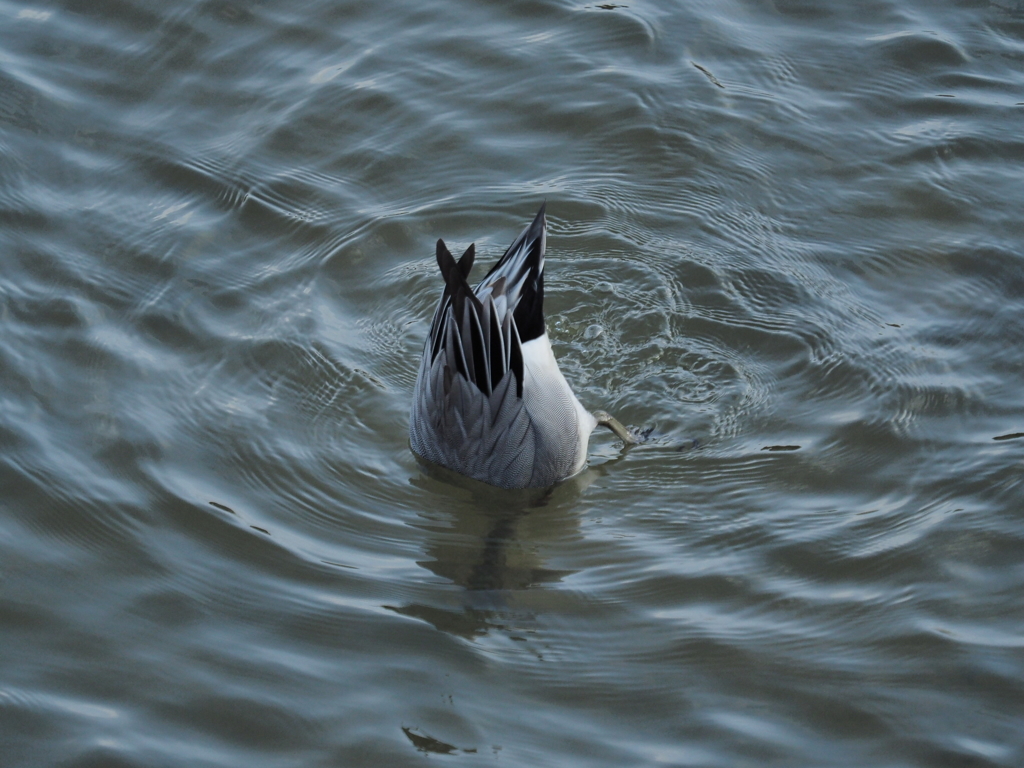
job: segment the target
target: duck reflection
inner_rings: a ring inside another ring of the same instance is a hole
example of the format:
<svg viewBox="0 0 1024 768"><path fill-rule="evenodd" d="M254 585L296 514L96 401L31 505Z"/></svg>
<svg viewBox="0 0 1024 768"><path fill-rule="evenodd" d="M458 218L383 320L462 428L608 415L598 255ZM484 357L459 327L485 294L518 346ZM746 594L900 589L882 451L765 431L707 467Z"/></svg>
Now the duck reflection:
<svg viewBox="0 0 1024 768"><path fill-rule="evenodd" d="M430 605L419 603L388 607L398 613L426 621L440 630L472 640L494 629L514 629L530 621L530 613L517 604L522 592L560 580L573 572L546 567L541 558L543 544L572 536L579 530L578 500L585 488L599 476L599 470L590 469L554 487L537 491L505 491L468 479L438 467L424 464L425 473L410 480L436 503L422 514L417 526L428 533L425 559L417 564L463 589L452 606ZM448 590L437 598L453 597Z"/></svg>

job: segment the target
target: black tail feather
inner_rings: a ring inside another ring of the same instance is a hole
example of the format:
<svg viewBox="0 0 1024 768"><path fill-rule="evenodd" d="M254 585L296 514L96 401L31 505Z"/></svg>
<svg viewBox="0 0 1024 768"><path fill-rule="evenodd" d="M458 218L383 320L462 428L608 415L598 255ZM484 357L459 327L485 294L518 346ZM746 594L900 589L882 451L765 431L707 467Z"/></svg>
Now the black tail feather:
<svg viewBox="0 0 1024 768"><path fill-rule="evenodd" d="M475 244L471 244L457 262L441 239L437 240L436 259L446 284L431 326L431 361L444 349L448 352L448 365L488 395L494 391L506 371L511 370L516 379L516 395L522 398L524 367L521 345L544 334L545 326L543 311L543 262L546 234L545 203L541 206L532 223L516 239L485 277L482 286L493 273L504 268L508 271L496 279L491 287L486 308L467 282L475 260ZM493 301L515 286L519 290L511 295L516 305L511 316L501 321L495 316ZM446 377L446 391L450 388Z"/></svg>

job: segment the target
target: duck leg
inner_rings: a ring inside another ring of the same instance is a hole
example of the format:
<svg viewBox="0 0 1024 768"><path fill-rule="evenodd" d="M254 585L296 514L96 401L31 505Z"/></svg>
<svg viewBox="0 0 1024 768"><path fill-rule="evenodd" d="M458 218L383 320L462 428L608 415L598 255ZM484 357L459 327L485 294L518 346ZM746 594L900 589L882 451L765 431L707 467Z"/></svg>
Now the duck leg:
<svg viewBox="0 0 1024 768"><path fill-rule="evenodd" d="M593 414L599 424L607 427L627 445L638 444L638 439L631 434L618 420L605 411L594 411Z"/></svg>

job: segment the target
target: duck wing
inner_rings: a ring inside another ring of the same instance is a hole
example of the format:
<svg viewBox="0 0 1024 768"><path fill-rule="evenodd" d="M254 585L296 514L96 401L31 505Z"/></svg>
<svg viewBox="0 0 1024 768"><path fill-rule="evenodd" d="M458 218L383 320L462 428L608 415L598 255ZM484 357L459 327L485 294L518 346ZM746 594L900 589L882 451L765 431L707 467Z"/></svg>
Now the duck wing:
<svg viewBox="0 0 1024 768"><path fill-rule="evenodd" d="M475 291L482 299L500 280L505 279L504 292L513 312L513 317L521 342L525 343L539 337L545 333L545 323L543 311L544 285L544 259L546 247L546 204L544 202L530 225L526 227L487 274Z"/></svg>

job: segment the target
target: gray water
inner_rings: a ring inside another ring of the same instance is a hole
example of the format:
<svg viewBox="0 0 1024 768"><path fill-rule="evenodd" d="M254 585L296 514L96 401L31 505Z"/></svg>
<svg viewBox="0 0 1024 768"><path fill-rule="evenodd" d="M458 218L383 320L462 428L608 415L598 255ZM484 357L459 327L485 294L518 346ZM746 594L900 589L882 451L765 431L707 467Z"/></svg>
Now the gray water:
<svg viewBox="0 0 1024 768"><path fill-rule="evenodd" d="M413 3L74 0L0 3L0 766L19 767L516 765L520 766L1022 766L1024 750L1024 4L1001 2L762 0L693 3L436 0ZM556 355L583 404L652 433L648 442L625 452L609 432L595 435L586 472L546 493L503 493L424 471L407 448L408 406L421 347L441 285L432 250L440 236L456 251L475 241L482 275L546 199L548 208L547 320Z"/></svg>

